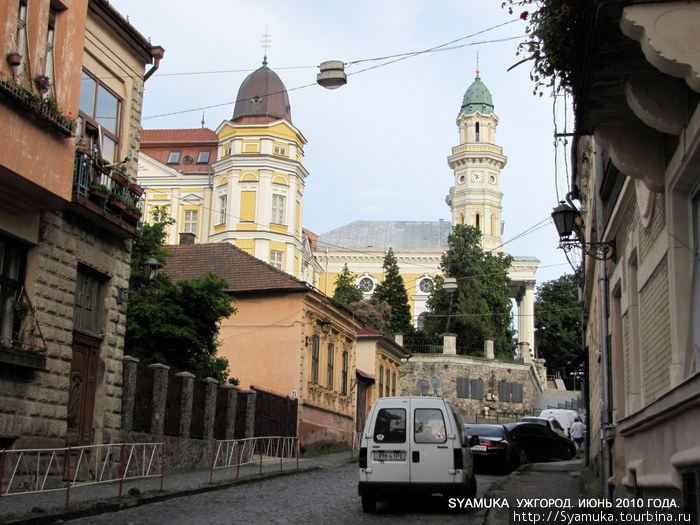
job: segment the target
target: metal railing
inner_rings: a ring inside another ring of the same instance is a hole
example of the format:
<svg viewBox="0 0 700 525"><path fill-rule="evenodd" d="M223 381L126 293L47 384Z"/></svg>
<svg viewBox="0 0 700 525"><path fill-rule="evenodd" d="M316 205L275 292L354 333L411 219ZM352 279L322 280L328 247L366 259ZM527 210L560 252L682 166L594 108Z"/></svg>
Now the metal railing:
<svg viewBox="0 0 700 525"><path fill-rule="evenodd" d="M66 507L70 502L70 489L96 484L118 482L118 496L122 495L124 480L157 477L161 477L161 490L163 485L165 449L164 443L120 443L49 449L25 449L0 451L0 496L10 496L37 492L66 490Z"/></svg>
<svg viewBox="0 0 700 525"><path fill-rule="evenodd" d="M236 480L240 474L240 467L246 465L259 465L259 474L263 469L263 464L279 463L280 470L284 470L284 460L292 460L296 462L296 468L299 468L299 443L297 437L290 437L277 436L273 437L258 437L242 439L224 440L216 440L214 444L210 472L210 481L213 480L214 471L218 469L236 468Z"/></svg>

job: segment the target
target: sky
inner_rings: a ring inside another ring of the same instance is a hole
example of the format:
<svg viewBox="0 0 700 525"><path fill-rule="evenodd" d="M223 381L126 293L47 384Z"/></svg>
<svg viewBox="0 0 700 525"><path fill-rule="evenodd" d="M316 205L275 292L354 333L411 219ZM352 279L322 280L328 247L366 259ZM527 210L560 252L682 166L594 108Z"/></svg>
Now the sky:
<svg viewBox="0 0 700 525"><path fill-rule="evenodd" d="M306 138L304 165L308 172L304 197L303 226L318 235L358 220L435 221L452 219L445 198L455 179L446 159L460 142L456 120L465 91L474 80L477 72L491 93L499 123L495 140L509 160L502 173L504 250L515 256L531 256L539 259L538 284L572 272L561 249L549 214L568 191L570 152L565 138L553 135L572 131L564 98L533 94L529 62L510 69L524 57L516 55L518 44L525 39L525 22L501 7L501 0L198 0L184 8L169 0L111 0L111 4L143 35L166 50L158 71L146 82L142 126L147 129L198 128L204 118L206 127L214 129L232 116L238 89L245 77L260 66L266 53L269 67L279 75L289 92L292 122ZM329 60L343 60L349 80L346 86L330 91L315 84L319 63Z"/></svg>

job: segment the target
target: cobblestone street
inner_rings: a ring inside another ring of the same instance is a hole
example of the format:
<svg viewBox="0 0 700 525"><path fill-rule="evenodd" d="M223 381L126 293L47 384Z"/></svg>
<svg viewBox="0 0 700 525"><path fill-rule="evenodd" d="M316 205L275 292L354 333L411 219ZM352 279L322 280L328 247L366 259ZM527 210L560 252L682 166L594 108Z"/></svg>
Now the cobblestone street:
<svg viewBox="0 0 700 525"><path fill-rule="evenodd" d="M200 524L309 523L358 524L394 521L404 524L423 523L481 523L483 517L478 518L474 509L464 513L449 510L445 502L438 498L379 504L376 514L363 514L357 492L358 472L356 463L337 467L240 485L232 488L146 505L123 511L71 521L76 524L117 525ZM481 474L478 478L480 497L498 477Z"/></svg>

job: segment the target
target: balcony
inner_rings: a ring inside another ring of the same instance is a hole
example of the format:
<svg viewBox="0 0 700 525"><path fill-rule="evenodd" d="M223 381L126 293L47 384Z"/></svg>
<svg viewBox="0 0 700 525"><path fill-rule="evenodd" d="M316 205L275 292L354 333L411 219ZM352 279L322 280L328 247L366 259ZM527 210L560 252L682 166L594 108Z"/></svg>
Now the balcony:
<svg viewBox="0 0 700 525"><path fill-rule="evenodd" d="M60 108L54 99L50 97L46 98L30 90L23 87L12 79L3 76L0 76L0 92L6 97L11 100L19 107L25 110L26 114L46 123L56 132L63 137L68 137L72 136L75 126L75 120L63 114Z"/></svg>
<svg viewBox="0 0 700 525"><path fill-rule="evenodd" d="M102 228L119 237L125 238L138 236L137 226L142 216L141 201L144 192L142 188L134 183L129 181L127 177L117 169L101 166L89 153L80 150L76 152L74 172L71 210L85 218L96 223Z"/></svg>

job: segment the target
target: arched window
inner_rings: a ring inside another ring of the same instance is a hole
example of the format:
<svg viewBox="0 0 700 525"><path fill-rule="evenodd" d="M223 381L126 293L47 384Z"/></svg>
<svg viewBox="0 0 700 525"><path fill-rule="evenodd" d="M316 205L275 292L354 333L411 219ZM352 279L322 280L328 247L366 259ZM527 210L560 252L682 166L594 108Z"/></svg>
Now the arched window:
<svg viewBox="0 0 700 525"><path fill-rule="evenodd" d="M480 140L480 126L479 122L476 122L475 125L475 142L479 142Z"/></svg>
<svg viewBox="0 0 700 525"><path fill-rule="evenodd" d="M458 223L462 225L466 224L465 223L464 213L459 215Z"/></svg>
<svg viewBox="0 0 700 525"><path fill-rule="evenodd" d="M480 213L477 212L475 215L475 227L479 229L481 229L481 217Z"/></svg>

